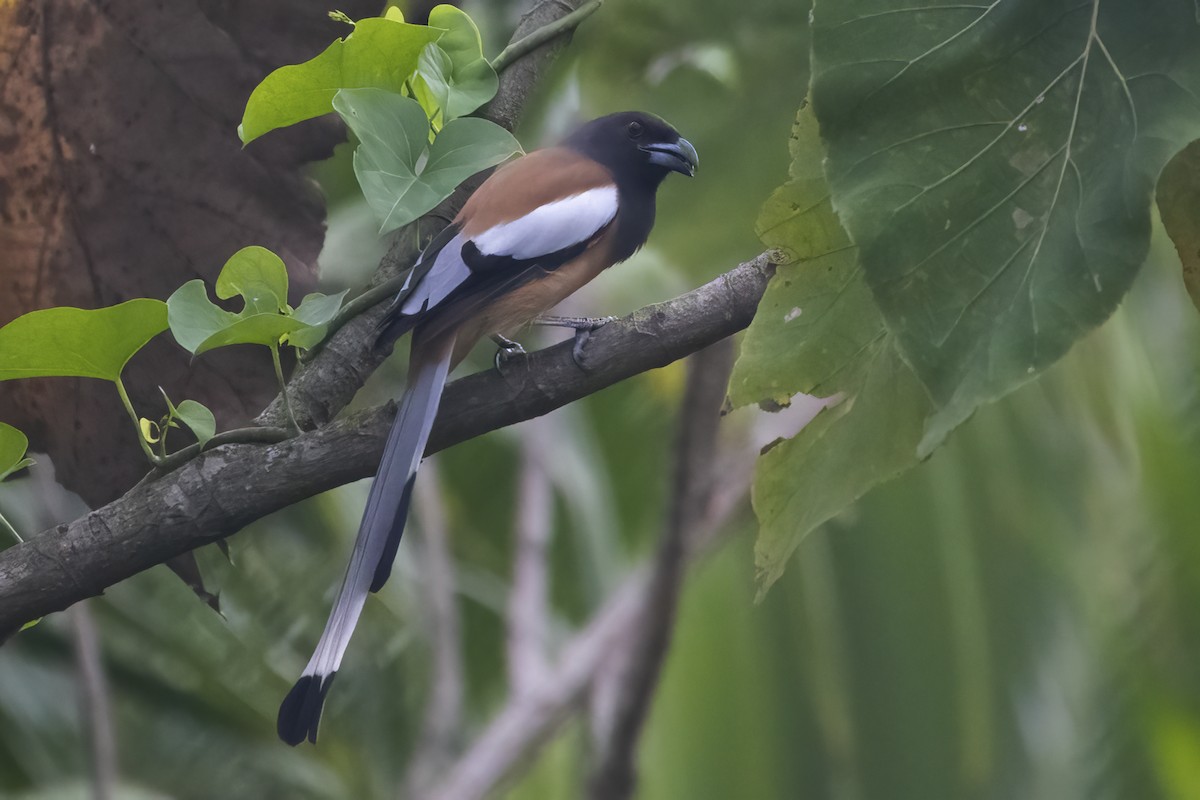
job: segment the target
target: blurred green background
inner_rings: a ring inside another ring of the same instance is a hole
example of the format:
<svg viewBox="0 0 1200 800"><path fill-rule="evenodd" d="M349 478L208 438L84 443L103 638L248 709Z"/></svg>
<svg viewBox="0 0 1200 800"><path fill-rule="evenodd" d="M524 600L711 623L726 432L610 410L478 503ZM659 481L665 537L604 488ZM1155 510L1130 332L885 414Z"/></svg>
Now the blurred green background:
<svg viewBox="0 0 1200 800"><path fill-rule="evenodd" d="M640 798L1016 799L1200 797L1200 324L1181 287L1178 259L1159 233L1148 263L1121 311L1040 380L978 414L923 466L869 495L809 538L763 603L754 604L753 520L745 500L731 520L727 543L694 570L686 586L675 639L640 750ZM122 796L197 798L395 798L419 735L432 674L419 529L405 541L394 578L368 607L327 708L320 747L286 748L273 735L276 708L320 632L355 530L367 486L357 483L269 517L231 540L232 566L214 549L200 555L227 618L215 616L162 567L138 576L88 604L97 624L114 707ZM620 314L699 284L759 252L752 225L760 203L786 177L788 132L807 83L807 5L793 0L611 0L583 27L528 116L521 138L529 149L593 115L634 106L661 113L697 145L702 165L695 182L668 181L650 247L570 301L581 314ZM524 447L537 449L553 484L553 633L560 644L652 549L662 526L682 368L677 365L630 380L540 420L474 440L434 458L422 478L448 518L463 631L468 735L481 729L506 696L503 616L512 558L514 503ZM0 796L24 799L86 797L87 767L70 622L59 613L0 648ZM330 234L322 261L329 285L357 285L379 260L368 213L358 201L344 152L315 170L330 199ZM577 717L500 794L528 800L578 796L589 765L587 721ZM724 419L726 448L749 452L777 427L770 415L742 411ZM466 3L496 53L515 23L520 3ZM24 480L0 488L0 509L35 531ZM358 402L377 402L397 391L399 368L383 369Z"/></svg>

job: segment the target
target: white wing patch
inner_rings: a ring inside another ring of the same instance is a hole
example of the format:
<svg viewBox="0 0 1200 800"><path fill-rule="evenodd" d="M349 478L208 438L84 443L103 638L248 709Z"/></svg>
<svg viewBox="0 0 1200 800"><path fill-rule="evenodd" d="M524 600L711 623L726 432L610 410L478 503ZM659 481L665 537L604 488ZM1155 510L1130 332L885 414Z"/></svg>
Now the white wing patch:
<svg viewBox="0 0 1200 800"><path fill-rule="evenodd" d="M588 190L544 205L515 220L497 225L484 231L472 239L483 255L507 256L520 260L531 259L551 254L587 240L612 221L618 210L618 195L616 186L605 186Z"/></svg>
<svg viewBox="0 0 1200 800"><path fill-rule="evenodd" d="M412 293L406 298L401 308L401 314L414 315L439 304L456 288L471 275L471 271L462 259L461 253L465 242L464 237L460 234L455 236L439 251L432 266L413 289Z"/></svg>

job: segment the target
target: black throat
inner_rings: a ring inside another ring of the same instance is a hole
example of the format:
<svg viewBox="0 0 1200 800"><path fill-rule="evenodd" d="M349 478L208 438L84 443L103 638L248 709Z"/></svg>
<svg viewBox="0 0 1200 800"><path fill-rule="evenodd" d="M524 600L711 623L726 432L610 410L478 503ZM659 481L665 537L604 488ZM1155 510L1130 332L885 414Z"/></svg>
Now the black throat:
<svg viewBox="0 0 1200 800"><path fill-rule="evenodd" d="M640 182L627 186L618 178L618 213L614 223L616 227L613 243L613 257L616 262L627 260L646 243L655 221L657 184L649 187Z"/></svg>

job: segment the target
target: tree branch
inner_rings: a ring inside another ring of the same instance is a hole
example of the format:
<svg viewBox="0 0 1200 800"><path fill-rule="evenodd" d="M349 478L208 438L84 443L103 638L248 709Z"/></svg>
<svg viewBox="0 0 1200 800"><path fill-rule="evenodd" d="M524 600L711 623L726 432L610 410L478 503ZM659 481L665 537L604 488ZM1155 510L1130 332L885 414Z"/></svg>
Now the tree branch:
<svg viewBox="0 0 1200 800"><path fill-rule="evenodd" d="M598 800L621 800L632 796L636 781L635 751L669 646L686 565L686 553L700 521L706 516L715 474L714 463L717 453L718 422L735 356L732 340L724 339L690 357L687 384L680 415L671 498L664 532L655 560L643 608L627 633L625 647L616 650L605 669L605 680L612 680L611 712L602 715L604 724L597 737L598 759L589 785L589 795Z"/></svg>
<svg viewBox="0 0 1200 800"><path fill-rule="evenodd" d="M426 703L425 716L420 737L406 775L404 796L418 796L450 767L459 746L465 695L460 621L455 584L455 567L450 550L448 527L439 474L434 461L426 461L422 470L423 479L414 485L415 508L420 545L416 554L425 588L424 619L432 652L432 687Z"/></svg>
<svg viewBox="0 0 1200 800"><path fill-rule="evenodd" d="M560 657L536 692L510 696L506 704L438 786L422 800L483 800L521 764L529 759L578 705L610 661L611 652L625 640L654 595L653 573L645 564L624 581L586 625L563 647ZM726 522L745 496L753 473L749 469L733 469L706 505L704 516L695 520L680 561L683 567L695 562L715 547L730 529ZM733 460L737 465L753 463L756 449Z"/></svg>
<svg viewBox="0 0 1200 800"><path fill-rule="evenodd" d="M545 465L539 455L542 450L542 430L532 422L522 443L522 467L519 482L515 528L515 550L512 583L507 605L507 662L510 691L515 696L535 690L544 680L547 669L546 657L548 602L548 566L553 496Z"/></svg>
<svg viewBox="0 0 1200 800"><path fill-rule="evenodd" d="M371 474L379 458L395 409L392 404L343 417L323 427L274 445L228 445L205 453L159 480L141 484L117 500L73 522L42 533L0 553L0 631L12 632L25 622L66 607L173 556L226 537L258 518L305 498ZM455 381L447 387L427 452L434 452L491 430L543 414L641 372L663 366L747 327L773 270L765 253L699 288L670 301L646 307L593 333L585 350L586 370L574 362L569 341L506 364L504 374L491 370Z"/></svg>
<svg viewBox="0 0 1200 800"><path fill-rule="evenodd" d="M81 715L90 758L93 800L111 800L117 781L117 760L116 739L106 677L104 673L98 634L88 604L82 603L73 608L70 614L78 675Z"/></svg>

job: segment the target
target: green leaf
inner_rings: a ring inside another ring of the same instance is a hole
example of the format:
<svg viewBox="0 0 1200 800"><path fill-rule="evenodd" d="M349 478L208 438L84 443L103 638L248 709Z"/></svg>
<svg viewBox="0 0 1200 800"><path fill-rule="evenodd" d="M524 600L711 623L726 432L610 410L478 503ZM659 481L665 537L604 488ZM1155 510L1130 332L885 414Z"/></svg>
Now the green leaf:
<svg viewBox="0 0 1200 800"><path fill-rule="evenodd" d="M199 346L215 333L234 324L240 319L239 315L216 306L209 300L204 282L198 278L186 283L172 294L167 301L169 323L172 334L178 343L187 350L195 355Z"/></svg>
<svg viewBox="0 0 1200 800"><path fill-rule="evenodd" d="M266 132L330 112L333 99L339 89L374 87L400 94L406 81L416 70L420 55L426 45L437 40L444 32L434 27L407 24L390 17L359 20L351 34L334 42L318 56L301 64L282 67L269 74L254 90L249 98L238 133L246 145Z"/></svg>
<svg viewBox="0 0 1200 800"><path fill-rule="evenodd" d="M1174 243L1181 261L1184 285L1194 305L1200 310L1200 139L1191 143L1171 160L1163 170L1156 191L1156 200L1164 228Z"/></svg>
<svg viewBox="0 0 1200 800"><path fill-rule="evenodd" d="M427 91L416 94L431 120L440 109L443 124L453 119L467 115L486 103L495 95L498 88L498 77L490 63L483 55L482 42L478 28L466 13L452 5L439 5L430 12L430 25L447 30L445 35L437 42L429 44L422 52L418 64L419 85Z"/></svg>
<svg viewBox="0 0 1200 800"><path fill-rule="evenodd" d="M175 416L185 424L193 433L202 446L216 434L216 422L213 414L205 405L193 400L183 400L176 410Z"/></svg>
<svg viewBox="0 0 1200 800"><path fill-rule="evenodd" d="M328 296L316 293L306 296L299 307L293 311L284 304L280 309L276 292L286 292L286 280L280 282L271 266L264 272L260 271L261 265L272 265L279 259L268 251L263 250L272 259L256 253L249 259L239 259L237 269L230 271L231 259L218 280L218 288L229 272L229 279L219 291L227 298L247 288L246 308L240 313L229 312L215 305L209 298L203 280L193 280L178 289L167 301L171 330L179 344L197 356L216 347L238 344L278 345L284 337L295 347L312 347L324 337L327 324L339 309L346 292ZM240 253L262 248L247 248Z"/></svg>
<svg viewBox="0 0 1200 800"><path fill-rule="evenodd" d="M752 492L753 504L760 527L754 551L761 595L782 574L787 562L806 535L876 485L918 464L916 451L925 418L931 407L922 386L897 352L889 336L883 335L845 364L841 379L846 397L837 405L822 411L792 439L775 444L759 460Z"/></svg>
<svg viewBox="0 0 1200 800"><path fill-rule="evenodd" d="M919 452L928 453L980 404L996 399L1038 374L1112 313L1140 267L1149 246L1151 189L1166 158L1200 133L1200 31L1193 4L1175 0L1071 0L915 7L904 0L866 0L856 3L817 2L813 20L813 101L828 149L827 167L835 206L860 253L868 284L900 349L938 408L926 427Z"/></svg>
<svg viewBox="0 0 1200 800"><path fill-rule="evenodd" d="M167 305L160 300L141 298L105 308L93 310L59 307L30 312L0 328L0 380L51 376L88 377L116 381L128 360L151 339L167 328Z"/></svg>
<svg viewBox="0 0 1200 800"><path fill-rule="evenodd" d="M218 276L215 287L218 298L229 299L239 295L243 297L246 310L254 313L281 312L287 309L288 278L286 268L280 257L268 249L258 246L250 246L241 249L228 259Z"/></svg>
<svg viewBox="0 0 1200 800"><path fill-rule="evenodd" d="M33 461L25 457L28 446L27 437L18 429L5 423L0 422L0 482L10 475L33 464Z"/></svg>
<svg viewBox="0 0 1200 800"><path fill-rule="evenodd" d="M292 317L311 326L288 334L286 340L288 344L303 349L310 349L323 340L326 334L328 324L338 312L348 289L334 295L315 293L306 296L299 307L292 313Z"/></svg>
<svg viewBox="0 0 1200 800"><path fill-rule="evenodd" d="M792 439L771 446L759 460L752 493L760 528L755 551L762 592L781 575L790 556L808 533L874 486L917 464L916 447L930 406L921 385L899 355L870 294L854 248L834 213L821 169L823 155L818 128L809 107L799 112L791 137L792 179L765 201L756 227L762 240L784 261L769 285L745 339L730 384L730 399L737 406L760 402L786 406L798 392L830 398L833 405L824 409Z"/></svg>
<svg viewBox="0 0 1200 800"><path fill-rule="evenodd" d="M467 178L521 151L518 143L506 130L486 120L466 118L451 121L438 134L431 146L428 142L428 119L417 101L376 89L342 90L334 100L334 106L361 142L354 155L355 172L367 201L381 221L380 234L387 233L409 223L433 208Z"/></svg>
<svg viewBox="0 0 1200 800"><path fill-rule="evenodd" d="M240 318L232 324L212 334L198 345L193 353L197 356L216 348L237 344L253 344L266 346L277 345L284 336L311 327L291 317L276 313L260 313Z"/></svg>
<svg viewBox="0 0 1200 800"><path fill-rule="evenodd" d="M345 290L333 295L326 295L319 293L312 293L304 297L301 303L292 313L293 318L312 326L325 325L331 321L340 309L343 301L349 290Z"/></svg>
<svg viewBox="0 0 1200 800"><path fill-rule="evenodd" d="M763 206L755 228L764 244L773 249L776 261L781 261L744 340L730 384L730 399L735 407L762 401L785 407L798 392L830 395L839 390L832 378L882 333L882 322L858 266L858 253L833 212L821 166L823 155L817 126L810 109L802 107L791 135L792 180L775 191Z"/></svg>

